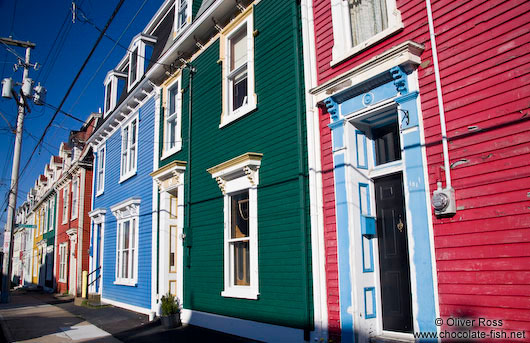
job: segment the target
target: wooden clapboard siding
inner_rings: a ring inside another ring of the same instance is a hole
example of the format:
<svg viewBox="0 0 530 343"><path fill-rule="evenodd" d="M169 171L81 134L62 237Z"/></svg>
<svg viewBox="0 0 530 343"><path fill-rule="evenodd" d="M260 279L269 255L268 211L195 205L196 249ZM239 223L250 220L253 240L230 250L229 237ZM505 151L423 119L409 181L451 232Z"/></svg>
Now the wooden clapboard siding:
<svg viewBox="0 0 530 343"><path fill-rule="evenodd" d="M530 46L529 23L527 19L530 3L522 1L492 1L485 4L473 0L459 7L459 17L445 11L442 0L433 6L439 53L441 79L448 132L450 162L454 163L451 174L456 193L458 210L454 218L446 219L433 218L439 289L440 312L444 316L486 317L506 320L503 329L512 330L530 330L530 288L530 225L528 188L530 177L530 121L524 120L530 101L530 59L527 53ZM441 151L439 118L432 66L419 67L420 91L424 120L430 187L434 190L439 168L443 163ZM431 58L429 45L422 57L425 61Z"/></svg>
<svg viewBox="0 0 530 343"><path fill-rule="evenodd" d="M433 13L449 142L449 153L452 170L452 183L456 193L458 211L453 218L437 219L433 215L440 309L442 316L469 315L505 319L506 330L530 330L530 275L528 266L530 262L530 57L530 24L528 20L530 5L529 1L487 1L483 0L457 1L438 0L432 2ZM437 97L425 2L396 1L405 27L402 31L336 66L330 67L333 39L330 0L314 0L316 59L319 85L401 42L411 40L425 45L421 64L418 68L421 106L426 145L430 190L434 190L443 160ZM325 234L332 233L327 240L327 260L328 296L335 292L333 278L337 262L329 257L335 250L335 217L332 175L323 174ZM324 112L325 118L321 118L322 166L324 171L332 167L330 131L327 127L328 115ZM339 312L328 299L331 330L334 316Z"/></svg>
<svg viewBox="0 0 530 343"><path fill-rule="evenodd" d="M254 6L254 28L259 34L254 37L255 69L255 92L257 96L257 110L219 129L222 106L222 66L216 62L220 59L220 43L218 37L191 62L196 69L193 79L191 146L192 159L188 160L189 96L190 73L186 68L182 74L182 127L183 145L181 151L159 162L160 167L174 160L188 161L184 178L187 183L191 172L191 194L184 195L190 202L190 230L185 237L191 245L190 256L185 262L191 266L184 269L184 307L204 312L297 328L310 328L312 321L311 269L307 262L311 261L310 226L307 213L305 213L305 228L301 227L301 196L308 191L307 178L300 186L297 126L297 92L302 99L303 75L299 75L298 85L295 64L302 61L301 50L295 55L295 44L300 28L293 26L293 3L280 0L268 0ZM263 153L263 157L259 171L258 200L258 244L259 300L252 300L221 297L224 286L224 199L217 183L206 170L247 152ZM307 168L306 149L304 145L303 166ZM303 245L302 232L306 233L307 245ZM310 258L304 259L304 250ZM163 138L163 128L158 132ZM302 140L306 143L304 130Z"/></svg>
<svg viewBox="0 0 530 343"><path fill-rule="evenodd" d="M121 130L119 128L106 140L105 179L104 194L94 197L93 209L102 208L106 210L103 242L103 254L102 297L108 299L147 309L151 309L151 290L152 260L151 256L152 242L152 179L149 174L153 171L154 126L155 100L152 96L138 110L139 115L137 148L138 152L137 159L137 170L135 175L120 183ZM117 221L109 208L132 197L141 198L138 230L139 234L138 241L138 281L135 287L114 284L116 272L116 245ZM97 159L94 164L97 165Z"/></svg>

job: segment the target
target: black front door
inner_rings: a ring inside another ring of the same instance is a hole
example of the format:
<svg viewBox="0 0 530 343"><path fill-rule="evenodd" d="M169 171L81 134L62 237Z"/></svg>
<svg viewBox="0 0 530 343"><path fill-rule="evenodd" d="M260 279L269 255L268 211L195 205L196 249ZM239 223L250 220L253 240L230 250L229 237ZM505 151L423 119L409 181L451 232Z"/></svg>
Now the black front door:
<svg viewBox="0 0 530 343"><path fill-rule="evenodd" d="M380 273L382 293L383 330L412 333L412 311L409 262L407 236L407 227L405 217L402 175L396 174L374 180L375 187L377 220L377 230L380 264Z"/></svg>

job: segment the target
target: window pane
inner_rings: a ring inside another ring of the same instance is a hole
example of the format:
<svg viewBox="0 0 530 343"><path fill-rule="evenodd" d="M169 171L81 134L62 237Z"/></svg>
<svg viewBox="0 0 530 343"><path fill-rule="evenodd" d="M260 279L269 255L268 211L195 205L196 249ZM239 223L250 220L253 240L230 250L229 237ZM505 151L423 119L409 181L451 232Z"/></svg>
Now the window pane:
<svg viewBox="0 0 530 343"><path fill-rule="evenodd" d="M397 120L380 128L372 129L373 138L375 142L376 154L376 164L378 165L390 162L401 159L400 140Z"/></svg>
<svg viewBox="0 0 530 343"><path fill-rule="evenodd" d="M139 48L135 49L131 56L131 83L135 81L137 76L137 63L138 53L138 49Z"/></svg>
<svg viewBox="0 0 530 343"><path fill-rule="evenodd" d="M179 10L178 21L178 27L179 29L183 27L186 23L187 17L187 0L180 0Z"/></svg>
<svg viewBox="0 0 530 343"><path fill-rule="evenodd" d="M249 277L250 273L249 268L249 241L242 241L233 243L234 251L234 273L235 271L234 280L234 285L250 285L250 281Z"/></svg>
<svg viewBox="0 0 530 343"><path fill-rule="evenodd" d="M241 238L249 236L249 195L248 191L231 196L231 238Z"/></svg>
<svg viewBox="0 0 530 343"><path fill-rule="evenodd" d="M127 278L129 277L128 268L128 261L129 257L128 252L127 250L124 250L122 260L123 260L122 267L123 265L122 272L122 276L123 278Z"/></svg>
<svg viewBox="0 0 530 343"><path fill-rule="evenodd" d="M169 90L169 111L168 116L175 113L176 111L176 106L178 91L178 84L177 84Z"/></svg>
<svg viewBox="0 0 530 343"><path fill-rule="evenodd" d="M388 21L386 7L386 0L348 0L350 9L350 14L352 30L352 42L354 46L359 44L387 28L388 26Z"/></svg>
<svg viewBox="0 0 530 343"><path fill-rule="evenodd" d="M111 99L111 88L112 82L110 82L107 84L106 93L106 105L105 109L108 111L110 107Z"/></svg>
<svg viewBox="0 0 530 343"><path fill-rule="evenodd" d="M246 29L246 25L240 29L230 40L230 71L233 71L247 62L247 44Z"/></svg>
<svg viewBox="0 0 530 343"><path fill-rule="evenodd" d="M128 249L130 244L129 239L129 235L130 223L129 221L125 221L123 224L123 230L122 234L123 240L123 249Z"/></svg>
<svg viewBox="0 0 530 343"><path fill-rule="evenodd" d="M246 70L244 72L234 77L233 84L233 111L244 105L247 101L248 90L247 83L247 79L248 81Z"/></svg>

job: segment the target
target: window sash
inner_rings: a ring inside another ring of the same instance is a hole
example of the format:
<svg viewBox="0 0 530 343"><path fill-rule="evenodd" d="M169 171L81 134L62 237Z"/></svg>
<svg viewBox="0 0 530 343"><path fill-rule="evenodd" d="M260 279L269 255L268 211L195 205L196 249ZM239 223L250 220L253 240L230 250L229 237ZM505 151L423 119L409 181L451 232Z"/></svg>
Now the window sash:
<svg viewBox="0 0 530 343"><path fill-rule="evenodd" d="M130 83L131 85L135 82L137 78L138 58L138 47L131 53L130 68Z"/></svg>
<svg viewBox="0 0 530 343"><path fill-rule="evenodd" d="M136 256L137 250L136 246L137 240L137 218L129 218L118 223L117 245L116 264L116 280L118 281L133 282L136 278Z"/></svg>
<svg viewBox="0 0 530 343"><path fill-rule="evenodd" d="M123 177L133 173L136 169L137 146L138 124L138 119L134 119L128 124L123 127L122 132L122 141L121 164L121 176Z"/></svg>
<svg viewBox="0 0 530 343"><path fill-rule="evenodd" d="M103 190L104 182L105 154L105 148L103 148L99 150L98 155L98 165L97 186L97 191L99 192Z"/></svg>
<svg viewBox="0 0 530 343"><path fill-rule="evenodd" d="M77 216L78 194L78 190L79 184L78 180L75 180L72 185L72 218L76 218Z"/></svg>

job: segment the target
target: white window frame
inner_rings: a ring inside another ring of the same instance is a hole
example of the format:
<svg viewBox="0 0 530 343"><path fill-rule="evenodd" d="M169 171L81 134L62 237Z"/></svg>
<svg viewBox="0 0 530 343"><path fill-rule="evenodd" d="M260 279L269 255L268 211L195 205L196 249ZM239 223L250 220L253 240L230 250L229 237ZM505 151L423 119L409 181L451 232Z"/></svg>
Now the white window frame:
<svg viewBox="0 0 530 343"><path fill-rule="evenodd" d="M71 218L69 220L73 220L77 219L78 215L79 199L79 179L80 178L76 177L72 180L72 191L71 189L72 195Z"/></svg>
<svg viewBox="0 0 530 343"><path fill-rule="evenodd" d="M46 231L52 231L54 228L54 221L55 209L54 211L55 205L55 200L53 197L49 202L48 222L48 230Z"/></svg>
<svg viewBox="0 0 530 343"><path fill-rule="evenodd" d="M388 21L388 28L380 32L359 44L353 46L351 34L352 30L348 0L331 0L331 5L334 45L332 51L332 57L331 66L335 66L350 57L374 45L384 39L400 30L404 27L401 17L401 14L396 5L396 0L386 0L386 4Z"/></svg>
<svg viewBox="0 0 530 343"><path fill-rule="evenodd" d="M175 0L174 35L175 38L180 33L191 23L192 9L192 0ZM180 13L185 11L182 11L183 4L186 4L186 10L185 8L186 17L185 22L181 24L180 17Z"/></svg>
<svg viewBox="0 0 530 343"><path fill-rule="evenodd" d="M100 196L104 192L105 178L106 144L105 142L97 151L97 164L96 187L96 196ZM101 158L101 155L103 155L103 158Z"/></svg>
<svg viewBox="0 0 530 343"><path fill-rule="evenodd" d="M250 299L254 300L258 299L259 293L258 248L258 210L257 189L259 182L259 170L262 154L248 153L209 169L208 170L216 180L224 196L224 289L220 295L224 297ZM234 267L234 255L232 251L231 244L236 241L231 238L231 197L248 189L249 201L249 233L248 237L249 247L249 266L250 280L249 285L234 285L234 279L235 272Z"/></svg>
<svg viewBox="0 0 530 343"><path fill-rule="evenodd" d="M111 210L117 220L116 227L116 247L115 280L113 284L129 286L136 286L138 279L138 258L139 226L139 220L140 198L131 198L111 207ZM122 244L121 233L125 223L129 223L129 241L128 266L128 277L124 278L120 272L122 269L123 258L121 258L120 254L123 250L123 248L119 246ZM134 253L129 252L134 248Z"/></svg>
<svg viewBox="0 0 530 343"><path fill-rule="evenodd" d="M255 60L254 56L253 13L253 6L249 6L235 21L227 25L221 34L221 49L223 83L222 96L223 110L219 127L221 128L238 119L248 114L257 108L257 96L255 93L255 79L254 66ZM247 52L246 74L247 72L247 97L246 102L240 107L234 110L232 109L233 105L232 88L232 78L239 73L242 66L230 72L230 42L233 37L238 34L245 24L246 26Z"/></svg>
<svg viewBox="0 0 530 343"><path fill-rule="evenodd" d="M145 72L146 67L145 51L146 53L146 42L152 44L156 44L156 37L150 36L143 34L138 34L133 40L130 45L128 49L128 66L129 64L127 82L128 86L127 91L130 92L135 85L141 80ZM137 51L136 72L136 76L134 80L131 79L132 71L131 65L132 63L132 57L135 51Z"/></svg>
<svg viewBox="0 0 530 343"><path fill-rule="evenodd" d="M68 185L63 188L63 198L62 217L62 224L66 224L68 222L69 208L69 192Z"/></svg>
<svg viewBox="0 0 530 343"><path fill-rule="evenodd" d="M138 141L139 121L139 117L137 113L131 117L129 121L121 127L121 143L120 166L120 183L128 179L136 174L138 163ZM131 134L133 126L133 123L136 123L135 146L134 150L134 154L131 152L132 148L132 136ZM127 140L126 149L124 146L125 141L124 138L124 133L127 129ZM134 168L130 167L131 162L131 158L134 158ZM124 164L124 155L125 157L125 167Z"/></svg>
<svg viewBox="0 0 530 343"><path fill-rule="evenodd" d="M65 242L66 243L61 243L59 246L59 282L66 283L67 269L68 251L67 247L67 243Z"/></svg>
<svg viewBox="0 0 530 343"><path fill-rule="evenodd" d="M164 125L164 140L162 158L163 159L181 150L182 146L182 134L181 130L182 116L182 78L180 74L165 90L165 102ZM169 113L170 110L171 92L176 88L177 93L174 113ZM176 120L176 129L174 141L170 141L169 124L172 120ZM171 148L171 143L175 144Z"/></svg>
<svg viewBox="0 0 530 343"><path fill-rule="evenodd" d="M47 201L44 205L43 214L44 212L43 223L43 233L44 233L48 232L48 228L49 224L48 222L49 208L48 203Z"/></svg>

